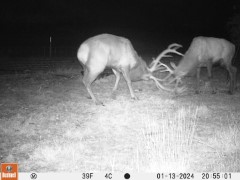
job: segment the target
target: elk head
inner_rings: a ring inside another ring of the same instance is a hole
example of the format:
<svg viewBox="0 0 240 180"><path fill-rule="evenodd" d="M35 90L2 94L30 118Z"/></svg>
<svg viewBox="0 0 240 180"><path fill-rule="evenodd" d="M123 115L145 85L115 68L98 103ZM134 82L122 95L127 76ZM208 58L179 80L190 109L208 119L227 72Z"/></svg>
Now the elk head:
<svg viewBox="0 0 240 180"><path fill-rule="evenodd" d="M197 75L197 80L196 93L199 93L199 89L200 73L201 67L207 67L209 84L212 78L212 72L211 74L213 64L218 62L227 69L230 78L230 82L229 93L232 95L236 85L236 74L237 70L236 67L232 66L232 59L235 53L235 45L228 41L224 39L209 37L205 37L199 36L201 37L195 37L192 41L189 48L181 60L178 66L174 68L174 71L171 71L169 76L174 74L174 78L169 83L176 81L175 87L175 91L177 91L179 83L184 76L194 71ZM175 64L170 64L173 66Z"/></svg>

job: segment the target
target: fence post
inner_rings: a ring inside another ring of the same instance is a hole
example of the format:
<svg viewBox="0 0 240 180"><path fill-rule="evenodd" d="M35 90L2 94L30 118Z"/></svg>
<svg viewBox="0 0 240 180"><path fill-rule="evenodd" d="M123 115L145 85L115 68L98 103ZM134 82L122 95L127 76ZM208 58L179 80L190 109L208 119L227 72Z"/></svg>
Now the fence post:
<svg viewBox="0 0 240 180"><path fill-rule="evenodd" d="M50 42L49 47L49 56L51 59L52 53L52 37L50 35L50 40L49 44Z"/></svg>

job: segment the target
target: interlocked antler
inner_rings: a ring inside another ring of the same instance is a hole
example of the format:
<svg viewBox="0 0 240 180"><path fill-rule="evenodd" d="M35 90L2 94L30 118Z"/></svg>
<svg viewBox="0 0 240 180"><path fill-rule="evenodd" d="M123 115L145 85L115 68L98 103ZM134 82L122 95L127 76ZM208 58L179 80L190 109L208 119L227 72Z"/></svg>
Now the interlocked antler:
<svg viewBox="0 0 240 180"><path fill-rule="evenodd" d="M180 94L187 90L188 89L184 86L180 87L178 87L178 85L179 84L178 79L175 86L175 88L169 88L161 84L162 83L158 82L163 80L157 78L153 76L150 76L150 80L151 78L155 83L158 89L162 89L170 92L174 92L178 94Z"/></svg>
<svg viewBox="0 0 240 180"><path fill-rule="evenodd" d="M169 72L169 73L164 79L160 79L153 76L150 76L150 77L155 83L158 89L163 89L167 91L176 92L181 93L185 91L186 89L184 86L180 88L179 89L178 85L181 80L182 79L178 79L174 78L171 83L177 80L176 84L174 89L170 88L168 88L160 83L165 81L173 74L174 70L173 70L168 66L160 61L163 57L171 57L173 56L167 54L169 53L173 53L177 54L181 56L185 56L184 55L176 50L181 47L183 46L174 42L173 44L169 45L168 48L161 53L160 53L156 59L153 59L152 63L150 65L149 71L152 72L156 72L154 71L160 70L160 72ZM175 67L177 66L173 63L170 63L173 69L177 68Z"/></svg>
<svg viewBox="0 0 240 180"><path fill-rule="evenodd" d="M182 48L182 45L175 43L174 43L170 45L169 44L168 48L161 53L160 53L156 59L154 59L150 65L150 66L149 70L152 72L162 69L163 66L166 69L161 71L162 72L169 71L171 75L173 72L171 68L170 68L165 64L160 61L163 57L173 57L170 55L166 55L169 53L173 53L177 54L181 56L182 56L184 55L176 50L180 48L181 46Z"/></svg>

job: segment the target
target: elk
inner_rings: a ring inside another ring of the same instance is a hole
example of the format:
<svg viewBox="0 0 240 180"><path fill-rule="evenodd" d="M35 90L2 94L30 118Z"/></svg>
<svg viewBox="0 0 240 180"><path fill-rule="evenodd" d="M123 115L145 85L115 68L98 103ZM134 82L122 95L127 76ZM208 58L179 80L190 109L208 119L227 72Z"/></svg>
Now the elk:
<svg viewBox="0 0 240 180"><path fill-rule="evenodd" d="M167 69L170 73L164 80L168 79L172 74L175 77L168 83L176 82L175 87L175 92L177 92L179 83L182 78L186 75L192 71L195 71L196 73L197 80L196 93L199 93L199 89L200 73L201 67L207 67L208 77L209 82L211 82L212 76L212 65L216 63L220 63L221 65L225 67L229 74L230 79L229 94L233 94L236 84L236 75L237 71L236 67L232 66L232 59L235 53L235 45L225 39L221 39L212 37L205 37L199 36L201 37L195 37L192 41L189 48L184 55L181 60L177 67L171 63L174 70L169 68Z"/></svg>
<svg viewBox="0 0 240 180"><path fill-rule="evenodd" d="M159 61L164 57L168 57L167 53L174 53L182 56L182 54L176 50L182 46L175 43L170 45L167 49L160 53L156 59L154 59L149 68L146 63L137 53L134 49L130 41L126 38L113 35L109 34L101 34L96 36L95 36L88 39L80 45L77 54L78 59L83 66L84 70L83 82L91 98L95 104L100 105L104 104L96 98L93 93L91 89L91 85L100 73L102 73L106 67L112 68L114 75L115 73L116 79L115 84L112 91L112 98L115 99L116 95L116 91L119 83L121 74L122 74L127 83L128 88L132 99L137 100L137 95L136 97L132 88L132 81L147 80L153 80L155 83L158 89L163 89L169 91L171 90L165 87L160 83L161 79L156 78L152 73L167 66Z"/></svg>

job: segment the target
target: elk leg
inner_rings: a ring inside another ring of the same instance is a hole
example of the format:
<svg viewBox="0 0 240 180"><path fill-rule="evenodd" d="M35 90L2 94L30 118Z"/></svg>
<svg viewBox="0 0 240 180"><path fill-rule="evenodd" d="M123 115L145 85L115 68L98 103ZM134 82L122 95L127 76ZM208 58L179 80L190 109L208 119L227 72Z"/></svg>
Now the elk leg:
<svg viewBox="0 0 240 180"><path fill-rule="evenodd" d="M233 94L234 90L236 86L236 77L237 69L235 67L231 66L229 66L228 68L227 66L228 73L229 71L230 81L229 94Z"/></svg>
<svg viewBox="0 0 240 180"><path fill-rule="evenodd" d="M178 90L178 86L181 80L182 79L178 78L177 77L176 82L174 89L174 94L177 95L178 95L179 91Z"/></svg>
<svg viewBox="0 0 240 180"><path fill-rule="evenodd" d="M133 90L132 87L131 81L129 73L129 69L125 69L127 68L123 69L122 68L122 73L127 83L131 96L132 99L137 100L138 99L135 95Z"/></svg>
<svg viewBox="0 0 240 180"><path fill-rule="evenodd" d="M230 75L228 74L230 74L228 70L227 71L226 80L226 84L227 86L230 85Z"/></svg>
<svg viewBox="0 0 240 180"><path fill-rule="evenodd" d="M237 72L237 68L233 66L231 66L233 74L233 91L237 89L236 82L236 80L237 76L236 78Z"/></svg>
<svg viewBox="0 0 240 180"><path fill-rule="evenodd" d="M196 89L195 93L198 94L199 94L200 78L200 75L201 67L197 67L197 71L196 76L197 80Z"/></svg>
<svg viewBox="0 0 240 180"><path fill-rule="evenodd" d="M83 69L81 73L83 75L83 79L85 75L86 77L88 73L88 71L85 65L84 64ZM87 98L88 99L92 99L92 98L88 93ZM83 83L86 88L84 81L83 82Z"/></svg>
<svg viewBox="0 0 240 180"><path fill-rule="evenodd" d="M116 92L120 79L121 75L120 72L117 71L113 69L112 70L114 73L116 77L116 81L111 95L112 99L116 99Z"/></svg>
<svg viewBox="0 0 240 180"><path fill-rule="evenodd" d="M88 92L91 97L91 98L96 105L103 105L103 103L96 98L93 93L91 89L91 85L92 83L97 77L101 72L94 73L90 71L88 71L90 70L86 68L84 73L83 82Z"/></svg>
<svg viewBox="0 0 240 180"><path fill-rule="evenodd" d="M212 62L210 59L207 64L208 77L208 81L209 85L212 90L212 94L216 94L216 92L213 88L211 83L212 79Z"/></svg>

